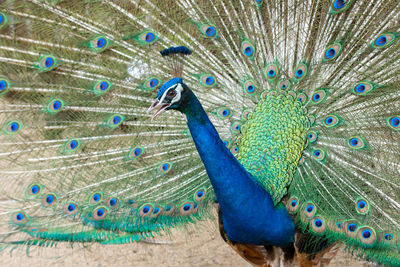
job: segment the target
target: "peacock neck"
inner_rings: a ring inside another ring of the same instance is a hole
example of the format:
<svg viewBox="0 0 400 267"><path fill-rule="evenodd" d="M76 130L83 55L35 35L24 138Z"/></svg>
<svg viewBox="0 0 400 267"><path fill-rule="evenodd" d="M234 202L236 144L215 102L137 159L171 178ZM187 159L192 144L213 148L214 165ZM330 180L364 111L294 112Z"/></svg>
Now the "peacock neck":
<svg viewBox="0 0 400 267"><path fill-rule="evenodd" d="M189 128L193 139L199 154L205 166L208 175L217 197L222 213L222 218L227 236L232 240L238 242L256 244L264 244L285 246L293 242L294 230L293 222L284 207L275 207L271 197L251 176L226 147L207 115L196 96L191 91L187 103L181 111L186 114Z"/></svg>

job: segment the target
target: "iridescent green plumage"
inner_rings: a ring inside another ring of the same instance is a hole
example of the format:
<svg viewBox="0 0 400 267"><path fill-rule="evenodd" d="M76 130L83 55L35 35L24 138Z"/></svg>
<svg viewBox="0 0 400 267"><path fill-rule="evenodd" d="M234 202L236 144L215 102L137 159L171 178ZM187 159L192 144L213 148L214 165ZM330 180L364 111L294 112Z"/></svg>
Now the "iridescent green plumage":
<svg viewBox="0 0 400 267"><path fill-rule="evenodd" d="M280 202L283 196L287 195L287 187L291 183L303 150L306 139L306 134L309 124L301 103L291 95L284 91L273 91L266 98L258 103L242 130L242 137L240 141L238 158L241 163L264 188L270 193L274 200L275 204Z"/></svg>

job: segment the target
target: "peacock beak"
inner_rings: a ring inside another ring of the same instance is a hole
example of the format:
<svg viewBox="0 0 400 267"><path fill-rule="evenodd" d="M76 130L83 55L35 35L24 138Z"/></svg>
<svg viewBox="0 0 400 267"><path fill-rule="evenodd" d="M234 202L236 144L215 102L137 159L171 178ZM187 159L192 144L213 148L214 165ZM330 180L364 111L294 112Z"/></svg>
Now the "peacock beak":
<svg viewBox="0 0 400 267"><path fill-rule="evenodd" d="M171 106L169 103L161 102L157 99L152 103L152 104L147 111L147 115L148 114L152 111L158 107L160 108L153 114L152 120L156 119L160 114L164 112L167 108Z"/></svg>

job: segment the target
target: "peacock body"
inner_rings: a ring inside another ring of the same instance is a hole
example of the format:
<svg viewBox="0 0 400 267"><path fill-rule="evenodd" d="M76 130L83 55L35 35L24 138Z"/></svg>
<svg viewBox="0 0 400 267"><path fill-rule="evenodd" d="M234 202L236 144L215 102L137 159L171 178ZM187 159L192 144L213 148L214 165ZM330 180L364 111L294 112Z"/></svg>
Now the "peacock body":
<svg viewBox="0 0 400 267"><path fill-rule="evenodd" d="M319 264L319 257L339 244L346 245L355 255L386 265L400 265L399 249L400 169L400 81L399 68L400 4L395 0L375 1L338 0L328 1L268 1L264 0L214 1L181 1L41 0L7 0L0 3L0 159L1 165L0 248L48 246L60 243L85 244L89 243L114 244L138 242L166 232L172 227L182 227L212 216L213 203L218 203L221 235L239 254L254 264L293 263L293 258L302 265ZM282 252L282 257L274 255L277 246Z"/></svg>

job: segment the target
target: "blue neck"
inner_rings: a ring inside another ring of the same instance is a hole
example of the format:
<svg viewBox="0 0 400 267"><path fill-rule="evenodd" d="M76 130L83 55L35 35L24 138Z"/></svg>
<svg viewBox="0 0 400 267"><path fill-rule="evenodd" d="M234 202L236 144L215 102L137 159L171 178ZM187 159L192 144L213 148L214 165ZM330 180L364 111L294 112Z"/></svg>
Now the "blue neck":
<svg viewBox="0 0 400 267"><path fill-rule="evenodd" d="M190 90L185 107L180 110L186 114L190 131L197 149L203 162L217 197L222 213L222 218L225 230L229 239L237 242L261 245L271 245L286 246L294 241L294 225L285 208L281 204L275 207L271 197L252 177L225 146L201 105L199 101Z"/></svg>

